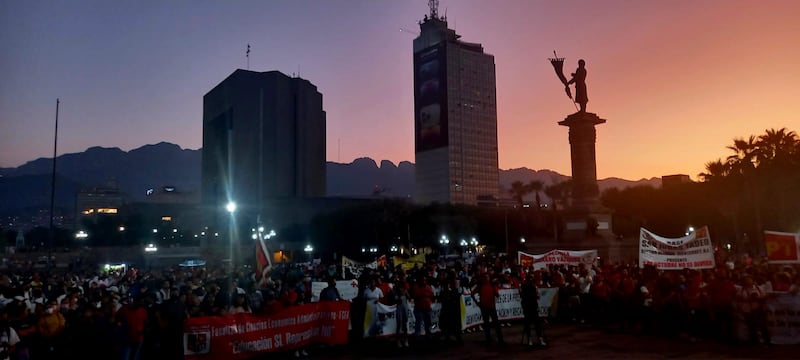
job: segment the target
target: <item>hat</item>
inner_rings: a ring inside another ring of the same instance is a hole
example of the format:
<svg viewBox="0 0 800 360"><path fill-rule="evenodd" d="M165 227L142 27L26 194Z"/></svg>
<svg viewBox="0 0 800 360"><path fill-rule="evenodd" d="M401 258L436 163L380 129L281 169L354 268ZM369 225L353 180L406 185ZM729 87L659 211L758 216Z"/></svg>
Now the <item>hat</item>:
<svg viewBox="0 0 800 360"><path fill-rule="evenodd" d="M116 286L112 286L108 288L107 291L114 293L118 293L119 292L119 288Z"/></svg>

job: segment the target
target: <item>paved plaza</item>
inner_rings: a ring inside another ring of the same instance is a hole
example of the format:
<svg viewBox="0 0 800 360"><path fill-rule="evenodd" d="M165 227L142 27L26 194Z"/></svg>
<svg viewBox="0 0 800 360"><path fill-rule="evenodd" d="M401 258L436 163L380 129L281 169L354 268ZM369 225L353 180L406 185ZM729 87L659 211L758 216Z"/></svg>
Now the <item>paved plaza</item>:
<svg viewBox="0 0 800 360"><path fill-rule="evenodd" d="M800 358L800 346L774 345L770 346L750 344L728 345L714 341L703 341L692 343L685 339L612 333L590 326L552 325L547 329L549 340L548 348L531 348L521 345L521 325L516 324L502 329L508 345L503 347L483 344L483 333L465 334L463 346L435 343L429 346L398 349L395 343L387 340L368 340L363 344L311 350L311 359L519 359L524 358L547 359L737 359L793 359Z"/></svg>

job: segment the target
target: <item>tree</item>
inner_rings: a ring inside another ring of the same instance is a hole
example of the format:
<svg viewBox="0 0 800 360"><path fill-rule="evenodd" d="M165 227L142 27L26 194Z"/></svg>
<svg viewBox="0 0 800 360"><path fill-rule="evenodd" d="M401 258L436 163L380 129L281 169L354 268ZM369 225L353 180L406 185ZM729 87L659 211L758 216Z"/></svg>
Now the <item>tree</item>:
<svg viewBox="0 0 800 360"><path fill-rule="evenodd" d="M534 192L535 194L535 203L537 211L539 209L541 204L540 201L540 192L543 190L544 184L542 181L536 180L534 180L529 182L527 186L529 190L529 192Z"/></svg>
<svg viewBox="0 0 800 360"><path fill-rule="evenodd" d="M524 195L525 196L530 193L530 188L524 184L520 181L514 181L511 185L511 190L510 188L509 193L516 202L518 206L518 208L522 208Z"/></svg>

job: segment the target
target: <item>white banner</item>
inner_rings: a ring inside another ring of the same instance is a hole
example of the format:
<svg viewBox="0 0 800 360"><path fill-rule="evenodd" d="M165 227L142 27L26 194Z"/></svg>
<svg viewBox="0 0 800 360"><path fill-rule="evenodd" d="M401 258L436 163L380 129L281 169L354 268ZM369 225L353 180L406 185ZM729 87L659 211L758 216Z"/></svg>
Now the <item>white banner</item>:
<svg viewBox="0 0 800 360"><path fill-rule="evenodd" d="M478 305L472 298L471 294L462 295L461 304L461 316L462 330L478 325L482 324L482 315L480 309Z"/></svg>
<svg viewBox="0 0 800 360"><path fill-rule="evenodd" d="M364 337L378 337L395 335L397 331L396 305L386 305L379 303L370 302L367 303L364 321ZM441 311L441 303L433 303L431 314L432 333L440 332L439 321L439 315ZM408 334L414 334L415 328L414 306L413 302L409 302L407 310L407 330ZM424 326L421 331L424 333Z"/></svg>
<svg viewBox="0 0 800 360"><path fill-rule="evenodd" d="M499 320L505 320L520 319L524 318L523 310L521 304L519 289L499 289L499 297L495 299L495 303L498 317Z"/></svg>
<svg viewBox="0 0 800 360"><path fill-rule="evenodd" d="M343 280L341 281L336 281L336 287L339 292L340 296L343 300L349 301L357 297L358 293L358 280ZM312 282L312 288L311 286L312 296L312 302L318 302L320 295L321 291L328 286L327 282Z"/></svg>
<svg viewBox="0 0 800 360"><path fill-rule="evenodd" d="M765 302L765 308L768 331L772 344L781 345L793 345L800 344L800 294L794 295L784 292L769 292ZM744 316L741 312L738 312L734 318L734 333L739 340L744 341L749 341L749 335Z"/></svg>
<svg viewBox="0 0 800 360"><path fill-rule="evenodd" d="M571 265L576 266L580 264L584 264L588 267L592 266L596 260L598 253L596 249L591 250L576 251L566 250L553 250L543 254L529 254L518 250L518 264L524 268L533 266L535 270L545 269L550 265Z"/></svg>
<svg viewBox="0 0 800 360"><path fill-rule="evenodd" d="M713 246L710 239L708 228L704 226L686 236L679 238L665 238L654 234L641 227L640 231L639 266L652 265L661 270L700 269L709 269L715 266Z"/></svg>
<svg viewBox="0 0 800 360"><path fill-rule="evenodd" d="M557 315L558 294L559 288L539 288L540 297L538 302L539 308L539 317L556 317Z"/></svg>

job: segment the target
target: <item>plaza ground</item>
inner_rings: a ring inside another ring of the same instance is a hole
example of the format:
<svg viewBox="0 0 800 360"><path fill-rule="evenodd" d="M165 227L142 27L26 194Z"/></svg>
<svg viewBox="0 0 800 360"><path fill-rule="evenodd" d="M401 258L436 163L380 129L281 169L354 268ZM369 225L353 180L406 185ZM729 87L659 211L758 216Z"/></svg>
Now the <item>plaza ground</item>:
<svg viewBox="0 0 800 360"><path fill-rule="evenodd" d="M320 349L311 349L311 359L512 359L525 358L548 359L738 359L797 359L800 353L800 345L770 345L742 344L730 345L708 340L692 343L685 339L614 333L591 326L583 326L560 324L550 325L546 331L549 345L544 348L522 346L522 326L518 323L511 326L502 328L507 345L503 347L483 344L483 332L478 332L464 335L464 344L460 346L436 342L429 345L398 349L394 341L382 340L367 340L362 344ZM292 354L285 354L289 359Z"/></svg>

